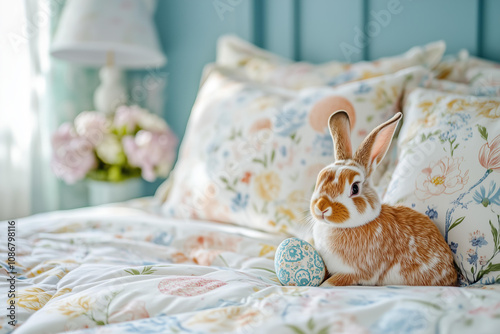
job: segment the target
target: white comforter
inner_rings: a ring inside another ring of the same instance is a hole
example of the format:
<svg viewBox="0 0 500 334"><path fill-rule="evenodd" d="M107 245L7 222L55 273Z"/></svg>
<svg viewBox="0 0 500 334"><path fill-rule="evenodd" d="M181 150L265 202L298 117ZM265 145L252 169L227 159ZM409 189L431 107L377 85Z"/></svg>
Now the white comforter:
<svg viewBox="0 0 500 334"><path fill-rule="evenodd" d="M150 205L150 200L142 199L125 204L38 215L16 221L16 267L17 271L15 304L17 325L12 328L3 306L0 319L0 333L54 333L68 331L72 333L215 333L230 332L253 333L447 333L500 333L500 285L476 286L465 288L441 287L343 287L333 288L283 287L279 283L274 272L273 260L275 248L283 238L242 228L208 222L165 219L145 209ZM6 241L0 242L2 255L2 275L8 275ZM11 305L7 297L8 281L1 279L1 305ZM6 239L7 221L0 225L2 239Z"/></svg>

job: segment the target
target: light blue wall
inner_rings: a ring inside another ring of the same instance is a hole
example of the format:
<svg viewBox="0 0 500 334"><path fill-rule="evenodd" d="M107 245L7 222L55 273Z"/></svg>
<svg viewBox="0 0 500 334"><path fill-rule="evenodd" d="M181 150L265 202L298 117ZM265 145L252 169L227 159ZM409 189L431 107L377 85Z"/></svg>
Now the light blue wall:
<svg viewBox="0 0 500 334"><path fill-rule="evenodd" d="M494 0L479 1L482 7L480 21L482 22L480 32L478 36L481 46L479 53L483 57L500 62L500 1Z"/></svg>
<svg viewBox="0 0 500 334"><path fill-rule="evenodd" d="M411 47L444 38L448 45L447 53L454 53L465 47L473 54L500 61L500 0L400 0L393 14L379 25L380 29L370 38L366 44L347 58L341 49L341 45L355 45L356 29L365 31L372 22L377 22L372 13L388 12L393 0L160 0L155 18L168 62L165 69L168 74L168 84L164 93L167 99L164 114L176 133L182 137L197 90L203 66L215 60L215 49L217 37L226 33L233 33L288 58L316 62L324 62L329 60L356 61L394 55L405 51ZM224 8L217 10L216 5L221 3Z"/></svg>
<svg viewBox="0 0 500 334"><path fill-rule="evenodd" d="M500 61L500 0L401 0L395 8L390 7L396 0L159 0L155 18L164 50L169 60L164 70L169 78L163 93L166 101L163 114L177 135L182 138L197 91L199 82L204 65L215 60L216 39L222 34L233 33L271 51L291 59L308 61L316 63L334 60L357 62L402 53L411 47L442 39L447 42L447 53L455 53L464 47L474 55ZM372 24L372 30L378 24L380 29L363 45L347 57L340 46L347 45L356 46L357 30L366 31ZM379 24L373 13L388 13L394 12ZM152 194L159 183L146 185L146 194Z"/></svg>
<svg viewBox="0 0 500 334"><path fill-rule="evenodd" d="M166 93L166 109L165 114L167 121L178 135L182 136L195 98L204 65L215 60L216 41L218 36L228 33L235 33L242 37L253 41L254 36L253 31L253 2L244 0L229 11L222 14L222 20L212 2L204 0L159 0L156 16L156 20L162 44L168 59L166 70L168 74L168 83Z"/></svg>
<svg viewBox="0 0 500 334"><path fill-rule="evenodd" d="M177 135L182 138L197 91L203 66L215 59L216 40L222 34L233 33L271 51L291 59L308 61L316 63L332 60L357 61L398 54L415 45L420 45L443 38L448 44L448 53L454 53L465 47L473 54L500 62L500 0L401 0L396 14L392 14L365 46L360 48L347 59L341 48L342 45L355 45L358 30L366 30L375 19L372 12L378 13L388 11L392 0L159 0L155 18L162 45L168 58L166 67L152 71L161 84L153 88L148 84L151 73L147 71L129 71L127 77L133 102L144 106L153 111L162 113ZM81 101L91 103L91 93L97 84L96 70L88 70L91 74L61 90L75 104L75 112L92 108ZM69 187L61 183L57 184L59 196L59 208L70 208L86 205L85 184ZM54 209L41 200L41 193L34 193L34 212ZM144 182L144 195L152 195L162 180L151 183ZM72 99L68 94L83 91L87 93L80 96L83 101ZM66 115L56 126L75 115ZM63 104L59 102L53 112L58 112ZM48 187L40 187L40 191L46 192ZM139 94L133 93L134 87L139 89ZM52 21L57 22L57 14Z"/></svg>
<svg viewBox="0 0 500 334"><path fill-rule="evenodd" d="M381 30L380 35L375 38L369 49L369 59L378 58L389 54L402 52L415 45L423 44L432 40L443 39L447 44L447 53L455 53L464 48L468 49L473 54L478 54L477 38L479 25L477 24L478 12L478 1L464 0L419 0L407 1L401 0L401 13L392 16L389 25ZM386 1L370 1L369 10L370 14L368 19L373 20L372 11L377 12L387 8Z"/></svg>

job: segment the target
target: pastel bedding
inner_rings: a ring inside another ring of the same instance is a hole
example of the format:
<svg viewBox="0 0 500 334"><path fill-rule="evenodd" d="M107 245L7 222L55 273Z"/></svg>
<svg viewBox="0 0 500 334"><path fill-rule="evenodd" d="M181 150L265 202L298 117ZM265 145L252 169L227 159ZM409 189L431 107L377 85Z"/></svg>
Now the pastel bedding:
<svg viewBox="0 0 500 334"><path fill-rule="evenodd" d="M337 333L500 333L500 212L500 141L499 128L500 65L461 53L440 62L445 46L442 42L414 48L399 56L355 64L333 62L322 65L294 63L233 38L221 38L216 64L207 67L174 173L158 190L156 199L144 198L124 203L33 216L16 220L16 298L7 299L9 269L7 244L0 242L0 303L5 306L15 300L17 324L13 329L3 307L0 316L0 333L274 333L316 334ZM377 190L386 202L406 204L428 215L441 229L458 262L461 287L354 286L328 288L281 286L274 270L275 248L300 225L319 169L333 161L332 147L325 123L329 115L315 116L313 103L327 95L339 108L354 109L358 119L351 138L357 145L371 129L401 109L407 121L381 169ZM442 146L418 165L413 158L428 140ZM277 135L254 146L254 155L241 150L253 135L270 132ZM451 168L425 168L434 161L453 161L461 158L463 171ZM413 179L432 170L433 175L423 182L426 198L418 198L420 184ZM404 163L419 166L412 175L399 172ZM239 161L241 169L229 168L231 178L224 177L230 161ZM486 172L488 186L476 181ZM467 125L462 126L457 116L464 115ZM7 222L0 222L0 231L7 231ZM460 214L468 204L472 214Z"/></svg>
<svg viewBox="0 0 500 334"><path fill-rule="evenodd" d="M18 301L16 334L30 333L217 333L496 333L500 325L500 285L473 285L467 288L449 287L338 287L334 288L284 287L278 283L273 264L275 248L283 238L249 229L205 221L167 219L154 214L159 210L151 199L140 199L129 203L32 216L17 221L17 269L21 273L17 282ZM12 329L2 312L0 333L9 333ZM1 258L5 258L6 250L3 245ZM3 291L7 284L3 278L1 284ZM4 221L1 228L7 230ZM5 293L2 302L6 306ZM2 275L8 275L2 268Z"/></svg>

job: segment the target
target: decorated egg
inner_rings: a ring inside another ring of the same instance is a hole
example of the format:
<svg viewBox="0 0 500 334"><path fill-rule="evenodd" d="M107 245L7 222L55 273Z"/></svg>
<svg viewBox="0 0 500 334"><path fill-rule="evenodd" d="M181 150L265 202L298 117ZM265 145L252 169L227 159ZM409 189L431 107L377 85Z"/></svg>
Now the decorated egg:
<svg viewBox="0 0 500 334"><path fill-rule="evenodd" d="M326 270L324 263L318 252L314 249L312 245L305 241L297 238L290 238L283 241L277 249L275 256L275 270L278 278L282 285L295 286L318 286L323 282Z"/></svg>

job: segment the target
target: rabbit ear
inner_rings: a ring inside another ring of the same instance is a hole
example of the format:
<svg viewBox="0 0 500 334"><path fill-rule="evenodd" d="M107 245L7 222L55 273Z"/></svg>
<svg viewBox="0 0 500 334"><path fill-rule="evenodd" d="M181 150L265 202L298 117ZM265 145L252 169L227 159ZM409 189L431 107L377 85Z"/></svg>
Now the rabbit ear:
<svg viewBox="0 0 500 334"><path fill-rule="evenodd" d="M329 128L331 136L333 140L335 155L335 160L344 160L352 158L352 148L350 136L350 122L349 117L347 112L343 110L338 110L330 116L329 121Z"/></svg>
<svg viewBox="0 0 500 334"><path fill-rule="evenodd" d="M392 141L393 135L402 116L402 112L399 112L389 120L375 128L364 140L355 153L354 160L364 166L369 176L371 173L383 159Z"/></svg>

